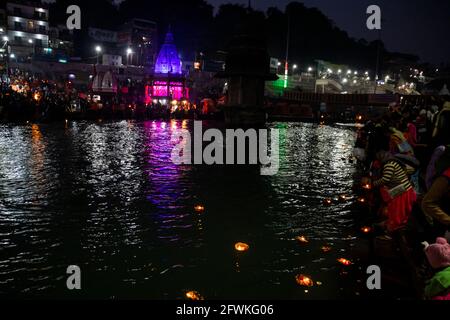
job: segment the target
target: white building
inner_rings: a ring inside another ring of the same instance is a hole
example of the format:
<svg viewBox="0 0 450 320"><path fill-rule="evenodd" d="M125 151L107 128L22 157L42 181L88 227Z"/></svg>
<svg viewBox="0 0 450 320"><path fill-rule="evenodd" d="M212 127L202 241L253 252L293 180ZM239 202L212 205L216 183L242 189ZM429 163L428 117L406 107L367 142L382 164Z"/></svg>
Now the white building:
<svg viewBox="0 0 450 320"><path fill-rule="evenodd" d="M6 25L6 12L4 8L0 8L0 61L4 61L5 56L7 53L7 48L6 33L7 32Z"/></svg>
<svg viewBox="0 0 450 320"><path fill-rule="evenodd" d="M18 0L11 0L6 2L6 25L7 30L6 34L8 38L8 43L10 47L10 52L16 57L26 57L36 53L41 53L48 49L49 43L48 30L49 32L49 25L48 21L49 13L48 8L38 2L34 2Z"/></svg>

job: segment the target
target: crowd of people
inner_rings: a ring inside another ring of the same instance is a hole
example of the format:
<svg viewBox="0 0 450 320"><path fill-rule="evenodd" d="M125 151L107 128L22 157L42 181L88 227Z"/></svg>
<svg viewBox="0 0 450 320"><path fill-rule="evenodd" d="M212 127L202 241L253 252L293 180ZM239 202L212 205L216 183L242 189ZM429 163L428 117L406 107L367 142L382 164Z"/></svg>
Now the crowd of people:
<svg viewBox="0 0 450 320"><path fill-rule="evenodd" d="M196 104L188 102L179 102L175 109L171 99L169 104L153 103L148 104L144 103L144 98L139 96L138 93L129 91L125 94L121 92L115 93L102 94L77 90L68 83L60 83L56 84L30 78L18 77L9 82L0 82L0 120L13 121L13 122L62 120L67 118L82 119L113 118L147 118L154 119L185 118L197 118L201 116L202 110ZM144 89L139 91L143 95Z"/></svg>
<svg viewBox="0 0 450 320"><path fill-rule="evenodd" d="M415 284L421 286L420 291L423 297L429 299L450 299L450 215L450 101L443 100L440 104L422 107L407 104L391 106L386 114L374 121L368 121L359 133L355 149L355 154L366 168L367 175L362 180L362 185L370 190L370 204L374 211L374 241L381 239L397 243L404 259L413 271Z"/></svg>

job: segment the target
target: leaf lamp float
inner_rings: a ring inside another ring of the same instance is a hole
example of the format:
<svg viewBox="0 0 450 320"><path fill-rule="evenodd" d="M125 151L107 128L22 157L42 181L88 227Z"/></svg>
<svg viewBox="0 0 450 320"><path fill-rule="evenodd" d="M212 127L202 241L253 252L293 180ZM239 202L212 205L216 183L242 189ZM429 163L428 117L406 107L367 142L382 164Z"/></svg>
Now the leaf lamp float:
<svg viewBox="0 0 450 320"><path fill-rule="evenodd" d="M326 206L331 206L333 201L331 201L333 200L328 198L323 200L323 204Z"/></svg>
<svg viewBox="0 0 450 320"><path fill-rule="evenodd" d="M195 301L204 300L202 296L196 291L190 291L186 292L186 298L189 298L187 299Z"/></svg>
<svg viewBox="0 0 450 320"><path fill-rule="evenodd" d="M309 277L305 275L301 274L296 276L296 282L300 285L306 287L310 287L314 286L314 284L313 280Z"/></svg>
<svg viewBox="0 0 450 320"><path fill-rule="evenodd" d="M345 266L348 266L352 264L353 263L349 260L344 258L341 258L337 260L339 263Z"/></svg>
<svg viewBox="0 0 450 320"><path fill-rule="evenodd" d="M305 236L299 236L295 238L297 239L295 240L297 240L302 243L306 244L310 242L309 241Z"/></svg>
<svg viewBox="0 0 450 320"><path fill-rule="evenodd" d="M322 246L321 249L323 253L327 253L331 251L332 249L331 247L327 246Z"/></svg>
<svg viewBox="0 0 450 320"><path fill-rule="evenodd" d="M340 195L339 197L339 201L342 202L346 202L349 198L348 196L344 194L345 195Z"/></svg>
<svg viewBox="0 0 450 320"><path fill-rule="evenodd" d="M241 242L239 242L235 244L235 250L239 252L244 252L249 250L249 245L245 243Z"/></svg>
<svg viewBox="0 0 450 320"><path fill-rule="evenodd" d="M196 205L194 208L194 210L198 213L203 213L205 211L205 207L202 205Z"/></svg>

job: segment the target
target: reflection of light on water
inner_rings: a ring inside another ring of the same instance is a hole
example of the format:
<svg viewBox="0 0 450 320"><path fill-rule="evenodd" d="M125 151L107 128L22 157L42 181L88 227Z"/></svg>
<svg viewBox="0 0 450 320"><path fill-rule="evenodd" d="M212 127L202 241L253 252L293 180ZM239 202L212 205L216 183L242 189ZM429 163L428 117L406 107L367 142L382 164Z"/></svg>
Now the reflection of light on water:
<svg viewBox="0 0 450 320"><path fill-rule="evenodd" d="M45 145L42 140L42 134L40 128L37 124L33 124L31 128L32 143L31 146L32 158L33 160L31 166L32 175L36 181L36 187L41 189L44 184L43 181L38 181L42 178L47 179L43 175L44 168L45 164L44 165L45 155Z"/></svg>
<svg viewBox="0 0 450 320"><path fill-rule="evenodd" d="M264 177L238 174L222 175L221 169L200 167L173 165L170 159L173 143L171 135L181 128L189 128L189 121L177 121L177 129L171 129L173 122L168 122L165 130L160 121L136 122L132 121L95 123L71 121L68 130L62 130L62 122L52 125L13 127L0 127L0 243L8 247L5 277L15 278L14 268L20 269L20 277L27 280L17 284L18 288L53 294L52 280L58 277L56 270L44 269L50 265L63 265L69 257L90 266L87 271L91 277L113 277L113 282L105 288L97 288L100 298L111 296L110 289L135 289L136 285L153 286L151 292L137 293L134 297L150 294L152 298L184 298L187 289L207 292L213 278L221 289L215 296L220 297L233 291L246 272L263 273L266 280L244 293L246 297L257 294L273 297L273 287L266 283L278 283L280 298L290 297L295 274L310 272L315 285L320 285L319 279L330 285L320 288L327 297L342 294L333 292L338 276L336 271L352 267L337 267L336 255L351 242L343 239L352 223L345 204L333 200L334 206L322 206L322 199L330 195L349 194L354 167L346 161L333 165L334 158L348 158L348 148L336 148L336 140L344 140L346 145L352 145L354 137L350 130L306 124L286 124L284 158L278 175ZM247 252L237 252L233 246L241 238L257 245ZM308 235L311 244L302 245L294 238L299 235ZM161 273L169 265L182 264L188 267ZM304 290L317 294L315 288L304 286L295 288L305 297ZM194 205L203 205L208 208L205 215L195 212ZM61 242L68 252L59 257ZM42 162L33 156L41 150ZM195 281L195 286L185 283L185 279ZM333 248L332 252L326 253L325 245ZM6 290L17 288L7 283ZM7 235L20 229L14 237ZM42 167L34 173L40 162Z"/></svg>
<svg viewBox="0 0 450 320"><path fill-rule="evenodd" d="M188 218L192 213L192 209L186 210L185 205L185 201L192 198L192 186L189 176L192 166L177 165L172 162L171 156L174 145L178 142L171 141L172 135L179 129L171 130L163 130L167 127L165 122L161 122L159 126L156 127L145 125L145 171L147 175L148 183L148 187L145 191L148 202L154 208L153 213L154 220L157 225L156 233L158 238L166 243L178 243L184 246L193 244L195 240L195 246L201 245L203 241L201 238L204 228L202 224L196 224L195 221ZM193 209L200 213L204 211L204 206L199 204ZM178 144L184 145L188 142L183 139ZM196 230L196 234L192 234L192 230Z"/></svg>
<svg viewBox="0 0 450 320"><path fill-rule="evenodd" d="M33 141L38 141L42 139L42 134L38 125L37 124L33 124L32 127L32 137Z"/></svg>

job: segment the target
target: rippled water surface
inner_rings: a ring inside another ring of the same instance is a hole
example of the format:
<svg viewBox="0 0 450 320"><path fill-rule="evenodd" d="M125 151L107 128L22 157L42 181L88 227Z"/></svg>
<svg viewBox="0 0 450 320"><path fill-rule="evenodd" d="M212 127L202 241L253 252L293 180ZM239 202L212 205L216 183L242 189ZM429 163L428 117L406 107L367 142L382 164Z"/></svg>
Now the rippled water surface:
<svg viewBox="0 0 450 320"><path fill-rule="evenodd" d="M281 170L276 176L260 176L258 168L215 166L176 166L169 160L172 148L171 133L176 128L192 128L189 121L155 122L122 122L104 123L80 122L20 126L0 125L0 293L4 295L31 297L179 299L188 290L197 290L208 299L231 298L273 298L294 299L350 297L355 295L356 278L349 275L335 262L338 257L351 257L351 250L357 240L351 236L354 222L350 204L341 204L329 207L322 206L322 198L351 193L356 168L346 160L351 153L355 135L351 130L308 124L271 124L283 129ZM73 292L66 289L66 267L71 264L80 266L82 274L82 291ZM300 273L309 275L323 284L306 291L295 283L295 275ZM239 241L249 243L250 251L243 253L234 252L234 244ZM193 208L197 203L206 207L205 213L196 213ZM301 234L311 241L304 245L294 239ZM325 254L319 249L324 245L332 246L332 251Z"/></svg>

